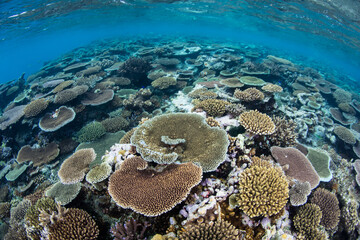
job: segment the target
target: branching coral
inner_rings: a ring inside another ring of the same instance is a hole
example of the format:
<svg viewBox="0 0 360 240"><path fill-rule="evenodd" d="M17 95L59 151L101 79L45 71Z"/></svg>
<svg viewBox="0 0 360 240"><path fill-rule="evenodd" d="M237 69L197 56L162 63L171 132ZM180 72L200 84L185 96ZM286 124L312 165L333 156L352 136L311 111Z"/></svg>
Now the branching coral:
<svg viewBox="0 0 360 240"><path fill-rule="evenodd" d="M237 229L230 223L224 220L218 220L215 222L206 223L202 223L199 225L191 225L183 231L178 234L179 240L204 240L202 239L211 240L218 240L222 239L233 240L238 240L243 239L243 235L241 231Z"/></svg>
<svg viewBox="0 0 360 240"><path fill-rule="evenodd" d="M273 116L272 119L275 125L275 132L272 134L267 136L267 140L269 140L271 146L289 147L295 145L298 135L296 131L295 130L297 126L295 122L292 120L287 120L284 118Z"/></svg>
<svg viewBox="0 0 360 240"><path fill-rule="evenodd" d="M208 99L200 102L194 107L195 109L200 108L204 110L208 115L213 116L215 117L224 115L226 108L227 105L230 105L230 103L226 101L217 99Z"/></svg>
<svg viewBox="0 0 360 240"><path fill-rule="evenodd" d="M77 134L77 140L80 142L90 142L95 140L103 136L106 132L106 130L104 126L99 122L94 121L94 122L89 123L80 129L80 130Z"/></svg>
<svg viewBox="0 0 360 240"><path fill-rule="evenodd" d="M250 218L261 216L271 216L278 213L286 205L289 195L288 182L280 167L273 167L270 163L263 160L259 161L255 161L249 168L245 169L240 178L239 185L239 193L236 197L239 206Z"/></svg>
<svg viewBox="0 0 360 240"><path fill-rule="evenodd" d="M131 240L145 240L145 233L150 224L146 222L143 224L140 223L136 220L132 218L129 220L124 224L120 224L119 222L115 223L115 226L111 228L111 232L114 237L114 240L124 240L122 239Z"/></svg>
<svg viewBox="0 0 360 240"><path fill-rule="evenodd" d="M28 118L36 116L48 107L49 103L49 101L43 98L41 98L36 100L35 100L31 102L25 107L24 111L24 115L27 119Z"/></svg>
<svg viewBox="0 0 360 240"><path fill-rule="evenodd" d="M271 134L275 132L275 125L271 118L267 115L259 112L256 110L250 110L252 111L245 112L240 115L239 118L240 123L245 129L251 133L258 135L267 135Z"/></svg>
<svg viewBox="0 0 360 240"><path fill-rule="evenodd" d="M241 91L238 89L236 89L234 93L234 97L242 101L246 102L259 101L263 100L265 96L264 95L261 91L255 88L247 88L246 90L242 91Z"/></svg>

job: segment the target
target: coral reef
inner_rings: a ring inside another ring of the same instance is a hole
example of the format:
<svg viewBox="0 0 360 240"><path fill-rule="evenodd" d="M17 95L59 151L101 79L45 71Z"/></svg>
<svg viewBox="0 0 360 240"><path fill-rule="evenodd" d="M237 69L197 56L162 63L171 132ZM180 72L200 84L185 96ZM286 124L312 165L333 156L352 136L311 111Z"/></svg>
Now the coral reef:
<svg viewBox="0 0 360 240"><path fill-rule="evenodd" d="M78 133L77 134L77 140L80 142L91 142L101 137L106 133L106 129L105 128L100 122L95 121L90 123L89 123L80 129Z"/></svg>
<svg viewBox="0 0 360 240"><path fill-rule="evenodd" d="M79 193L81 189L81 183L69 184L64 184L60 182L57 182L50 188L45 192L45 196L49 197L54 198L56 202L62 204L60 205L65 205L69 203L76 198Z"/></svg>
<svg viewBox="0 0 360 240"><path fill-rule="evenodd" d="M234 93L234 97L244 102L248 102L259 101L263 100L265 96L264 95L261 91L255 88L248 88L243 91L241 91L238 89L236 89Z"/></svg>
<svg viewBox="0 0 360 240"><path fill-rule="evenodd" d="M23 111L24 111L24 116L27 118L34 117L41 113L43 111L48 107L49 103L49 101L43 98L42 98L35 100L31 102L27 105L26 106Z"/></svg>
<svg viewBox="0 0 360 240"><path fill-rule="evenodd" d="M111 175L108 189L109 193L117 204L124 208L130 208L135 211L147 216L157 216L172 209L176 205L184 200L192 188L200 182L202 177L202 172L200 167L192 163L186 163L178 165L174 164L169 165L160 172L149 169L147 162L139 157L133 157L125 160L120 166L120 168Z"/></svg>
<svg viewBox="0 0 360 240"><path fill-rule="evenodd" d="M204 172L214 171L225 159L226 155L227 147L229 143L227 135L224 130L217 128L211 128L204 120L204 118L196 114L171 113L155 117L145 122L137 128L131 138L131 143L136 146L137 150L146 161L153 161L157 163L164 164L171 163L177 160L184 162L197 162L202 168ZM172 139L185 139L185 142L177 145L169 145L161 141L161 136L167 136Z"/></svg>
<svg viewBox="0 0 360 240"><path fill-rule="evenodd" d="M226 110L226 106L230 104L229 102L223 100L215 99L207 99L200 102L194 107L195 109L199 108L204 110L207 114L214 117L218 117L224 115L224 114Z"/></svg>
<svg viewBox="0 0 360 240"><path fill-rule="evenodd" d="M82 149L78 150L63 162L58 172L58 177L59 175L60 181L64 184L73 184L82 181L85 176L86 172L89 170L89 166L91 162L95 160L96 156L96 154L93 148L85 148L87 149Z"/></svg>
<svg viewBox="0 0 360 240"><path fill-rule="evenodd" d="M46 114L40 119L39 124L40 129L46 132L52 132L57 130L74 120L74 119L76 115L75 111L71 108L65 107L66 106L62 106L58 109L56 109L54 113L48 113Z"/></svg>
<svg viewBox="0 0 360 240"><path fill-rule="evenodd" d="M16 159L18 163L22 163L27 161L31 161L33 162L33 166L39 166L50 162L56 158L59 154L60 151L57 144L53 142L51 143L50 143L44 147L40 148L32 148L31 146L27 145L23 146L19 151Z"/></svg>
<svg viewBox="0 0 360 240"><path fill-rule="evenodd" d="M256 110L253 110L242 113L239 117L239 121L242 126L248 131L253 134L260 135L266 135L273 134L275 131L275 125L271 118L267 115L263 113L261 113Z"/></svg>

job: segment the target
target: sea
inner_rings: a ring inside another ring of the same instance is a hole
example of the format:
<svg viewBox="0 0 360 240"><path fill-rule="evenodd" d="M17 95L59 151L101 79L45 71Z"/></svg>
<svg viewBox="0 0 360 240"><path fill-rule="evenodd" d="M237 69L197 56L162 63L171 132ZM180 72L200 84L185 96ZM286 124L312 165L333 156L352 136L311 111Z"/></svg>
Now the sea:
<svg viewBox="0 0 360 240"><path fill-rule="evenodd" d="M192 0L2 0L0 4L0 239L66 240L166 240L315 239L360 239L359 205L360 191L360 2L352 0Z"/></svg>

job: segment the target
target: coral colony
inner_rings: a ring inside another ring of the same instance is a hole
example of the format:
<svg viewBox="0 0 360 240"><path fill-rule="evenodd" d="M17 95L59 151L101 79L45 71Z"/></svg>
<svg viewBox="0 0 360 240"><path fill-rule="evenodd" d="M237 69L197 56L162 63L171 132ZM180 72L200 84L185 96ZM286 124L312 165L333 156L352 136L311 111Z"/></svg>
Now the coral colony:
<svg viewBox="0 0 360 240"><path fill-rule="evenodd" d="M360 174L360 153L359 96L342 88L336 77L305 65L300 61L260 46L256 47L237 43L227 44L200 39L194 40L164 38L161 42L140 38L104 40L73 51L47 64L35 74L11 84L1 86L1 101L0 204L1 231L4 239L94 240L99 239L207 240L274 239L355 239L359 234L359 220L358 211Z"/></svg>

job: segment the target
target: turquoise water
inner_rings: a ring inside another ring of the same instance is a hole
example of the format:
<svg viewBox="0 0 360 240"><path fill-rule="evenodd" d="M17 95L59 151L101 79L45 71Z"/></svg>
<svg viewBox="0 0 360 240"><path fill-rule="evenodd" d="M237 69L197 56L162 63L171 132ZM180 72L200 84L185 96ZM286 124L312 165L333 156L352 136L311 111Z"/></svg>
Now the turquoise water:
<svg viewBox="0 0 360 240"><path fill-rule="evenodd" d="M9 0L0 2L0 239L115 239L181 239L358 239L360 234L359 204L360 198L360 92L360 3L351 0L273 1L170 1L88 0L21 1Z"/></svg>

